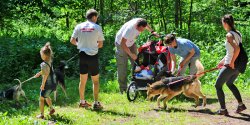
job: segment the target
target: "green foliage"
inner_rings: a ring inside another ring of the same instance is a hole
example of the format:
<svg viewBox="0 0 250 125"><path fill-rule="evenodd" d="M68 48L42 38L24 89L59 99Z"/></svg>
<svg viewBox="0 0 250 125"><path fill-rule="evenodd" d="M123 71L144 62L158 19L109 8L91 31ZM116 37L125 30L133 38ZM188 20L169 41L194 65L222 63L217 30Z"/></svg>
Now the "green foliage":
<svg viewBox="0 0 250 125"><path fill-rule="evenodd" d="M163 33L168 33L173 31L177 33L179 37L188 38L189 36L188 30L189 26L188 21L191 20L190 31L190 39L199 46L202 52L201 60L207 69L214 67L225 54L224 46L225 32L221 24L221 17L227 13L232 13L236 22L236 28L243 34L243 44L249 54L250 48L250 44L247 43L250 41L250 29L249 6L245 5L244 1L209 1L203 0L193 2L192 14L190 20L190 10L191 4L189 0L177 1L150 0L140 1L124 1L120 0L116 1L112 0L104 1L103 6L101 0L89 1L91 0L83 1L79 0L63 1L37 0L33 1L27 0L12 0L10 1L1 2L0 7L5 9L0 10L0 24L1 28L0 37L0 76L1 74L0 82L5 83L9 83L15 78L20 78L25 79L38 71L41 61L39 53L40 47L44 45L47 41L51 41L54 52L55 52L54 65L56 67L60 60L67 60L77 53L76 47L70 44L69 39L76 24L85 21L85 12L90 8L95 8L100 14L99 23L103 28L105 37L104 46L99 52L101 74L107 79L112 80L116 78L116 66L114 41L116 33L123 24L132 18L139 17L146 18L150 25L157 31ZM69 63L70 67L66 72L67 77L78 76L78 58ZM145 31L138 38L136 42L139 46L146 42L149 32ZM209 79L216 77L216 73L212 76L205 76ZM242 75L241 79L246 79L246 75ZM178 20L175 19L177 14ZM179 5L175 3L179 1ZM249 72L247 68L247 73Z"/></svg>

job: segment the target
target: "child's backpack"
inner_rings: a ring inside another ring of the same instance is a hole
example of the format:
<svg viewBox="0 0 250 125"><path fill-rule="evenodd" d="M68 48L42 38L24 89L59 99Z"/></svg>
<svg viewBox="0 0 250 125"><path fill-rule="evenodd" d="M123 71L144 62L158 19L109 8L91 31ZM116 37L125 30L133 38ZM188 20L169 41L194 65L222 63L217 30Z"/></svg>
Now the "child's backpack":
<svg viewBox="0 0 250 125"><path fill-rule="evenodd" d="M51 67L46 61L45 64L47 64L50 68L50 75L49 73L50 77L49 78L51 79L47 79L45 85L45 89L49 89L54 91L55 90L57 85L56 80L56 76L51 62Z"/></svg>

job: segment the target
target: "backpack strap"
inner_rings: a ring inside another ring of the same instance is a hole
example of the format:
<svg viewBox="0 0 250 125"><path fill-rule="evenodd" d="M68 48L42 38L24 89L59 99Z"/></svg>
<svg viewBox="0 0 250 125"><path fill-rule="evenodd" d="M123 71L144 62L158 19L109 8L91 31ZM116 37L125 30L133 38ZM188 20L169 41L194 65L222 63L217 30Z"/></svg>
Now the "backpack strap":
<svg viewBox="0 0 250 125"><path fill-rule="evenodd" d="M44 63L48 65L50 69L50 73L52 84L55 84L54 77L54 75L52 74L54 74L52 66L50 66L47 62L44 61ZM50 64L52 65L52 63Z"/></svg>
<svg viewBox="0 0 250 125"><path fill-rule="evenodd" d="M236 38L235 36L234 33L236 33L238 36L237 36L238 45L240 45L242 43L242 37L241 34L238 32L237 31L235 32L235 31L229 31L229 33L233 35L235 41L236 40ZM238 37L239 36L239 37Z"/></svg>

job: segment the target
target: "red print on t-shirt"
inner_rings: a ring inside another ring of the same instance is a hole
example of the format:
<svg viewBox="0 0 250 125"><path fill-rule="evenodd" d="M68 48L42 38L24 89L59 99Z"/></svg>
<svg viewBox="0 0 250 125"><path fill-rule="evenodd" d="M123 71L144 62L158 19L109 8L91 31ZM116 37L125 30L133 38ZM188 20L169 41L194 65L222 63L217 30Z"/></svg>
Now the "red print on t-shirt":
<svg viewBox="0 0 250 125"><path fill-rule="evenodd" d="M81 32L90 32L94 31L94 28L90 28L86 27L81 29L80 28Z"/></svg>

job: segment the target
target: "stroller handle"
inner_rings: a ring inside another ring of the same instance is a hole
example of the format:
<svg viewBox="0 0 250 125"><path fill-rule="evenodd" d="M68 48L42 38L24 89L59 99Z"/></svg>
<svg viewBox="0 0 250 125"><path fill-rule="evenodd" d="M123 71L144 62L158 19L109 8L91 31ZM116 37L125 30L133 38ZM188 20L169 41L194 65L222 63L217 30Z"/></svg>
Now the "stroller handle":
<svg viewBox="0 0 250 125"><path fill-rule="evenodd" d="M166 35L164 34L159 34L159 37L154 34L150 34L149 36L148 34L148 40L151 40L152 37L159 38L162 42L163 40Z"/></svg>

